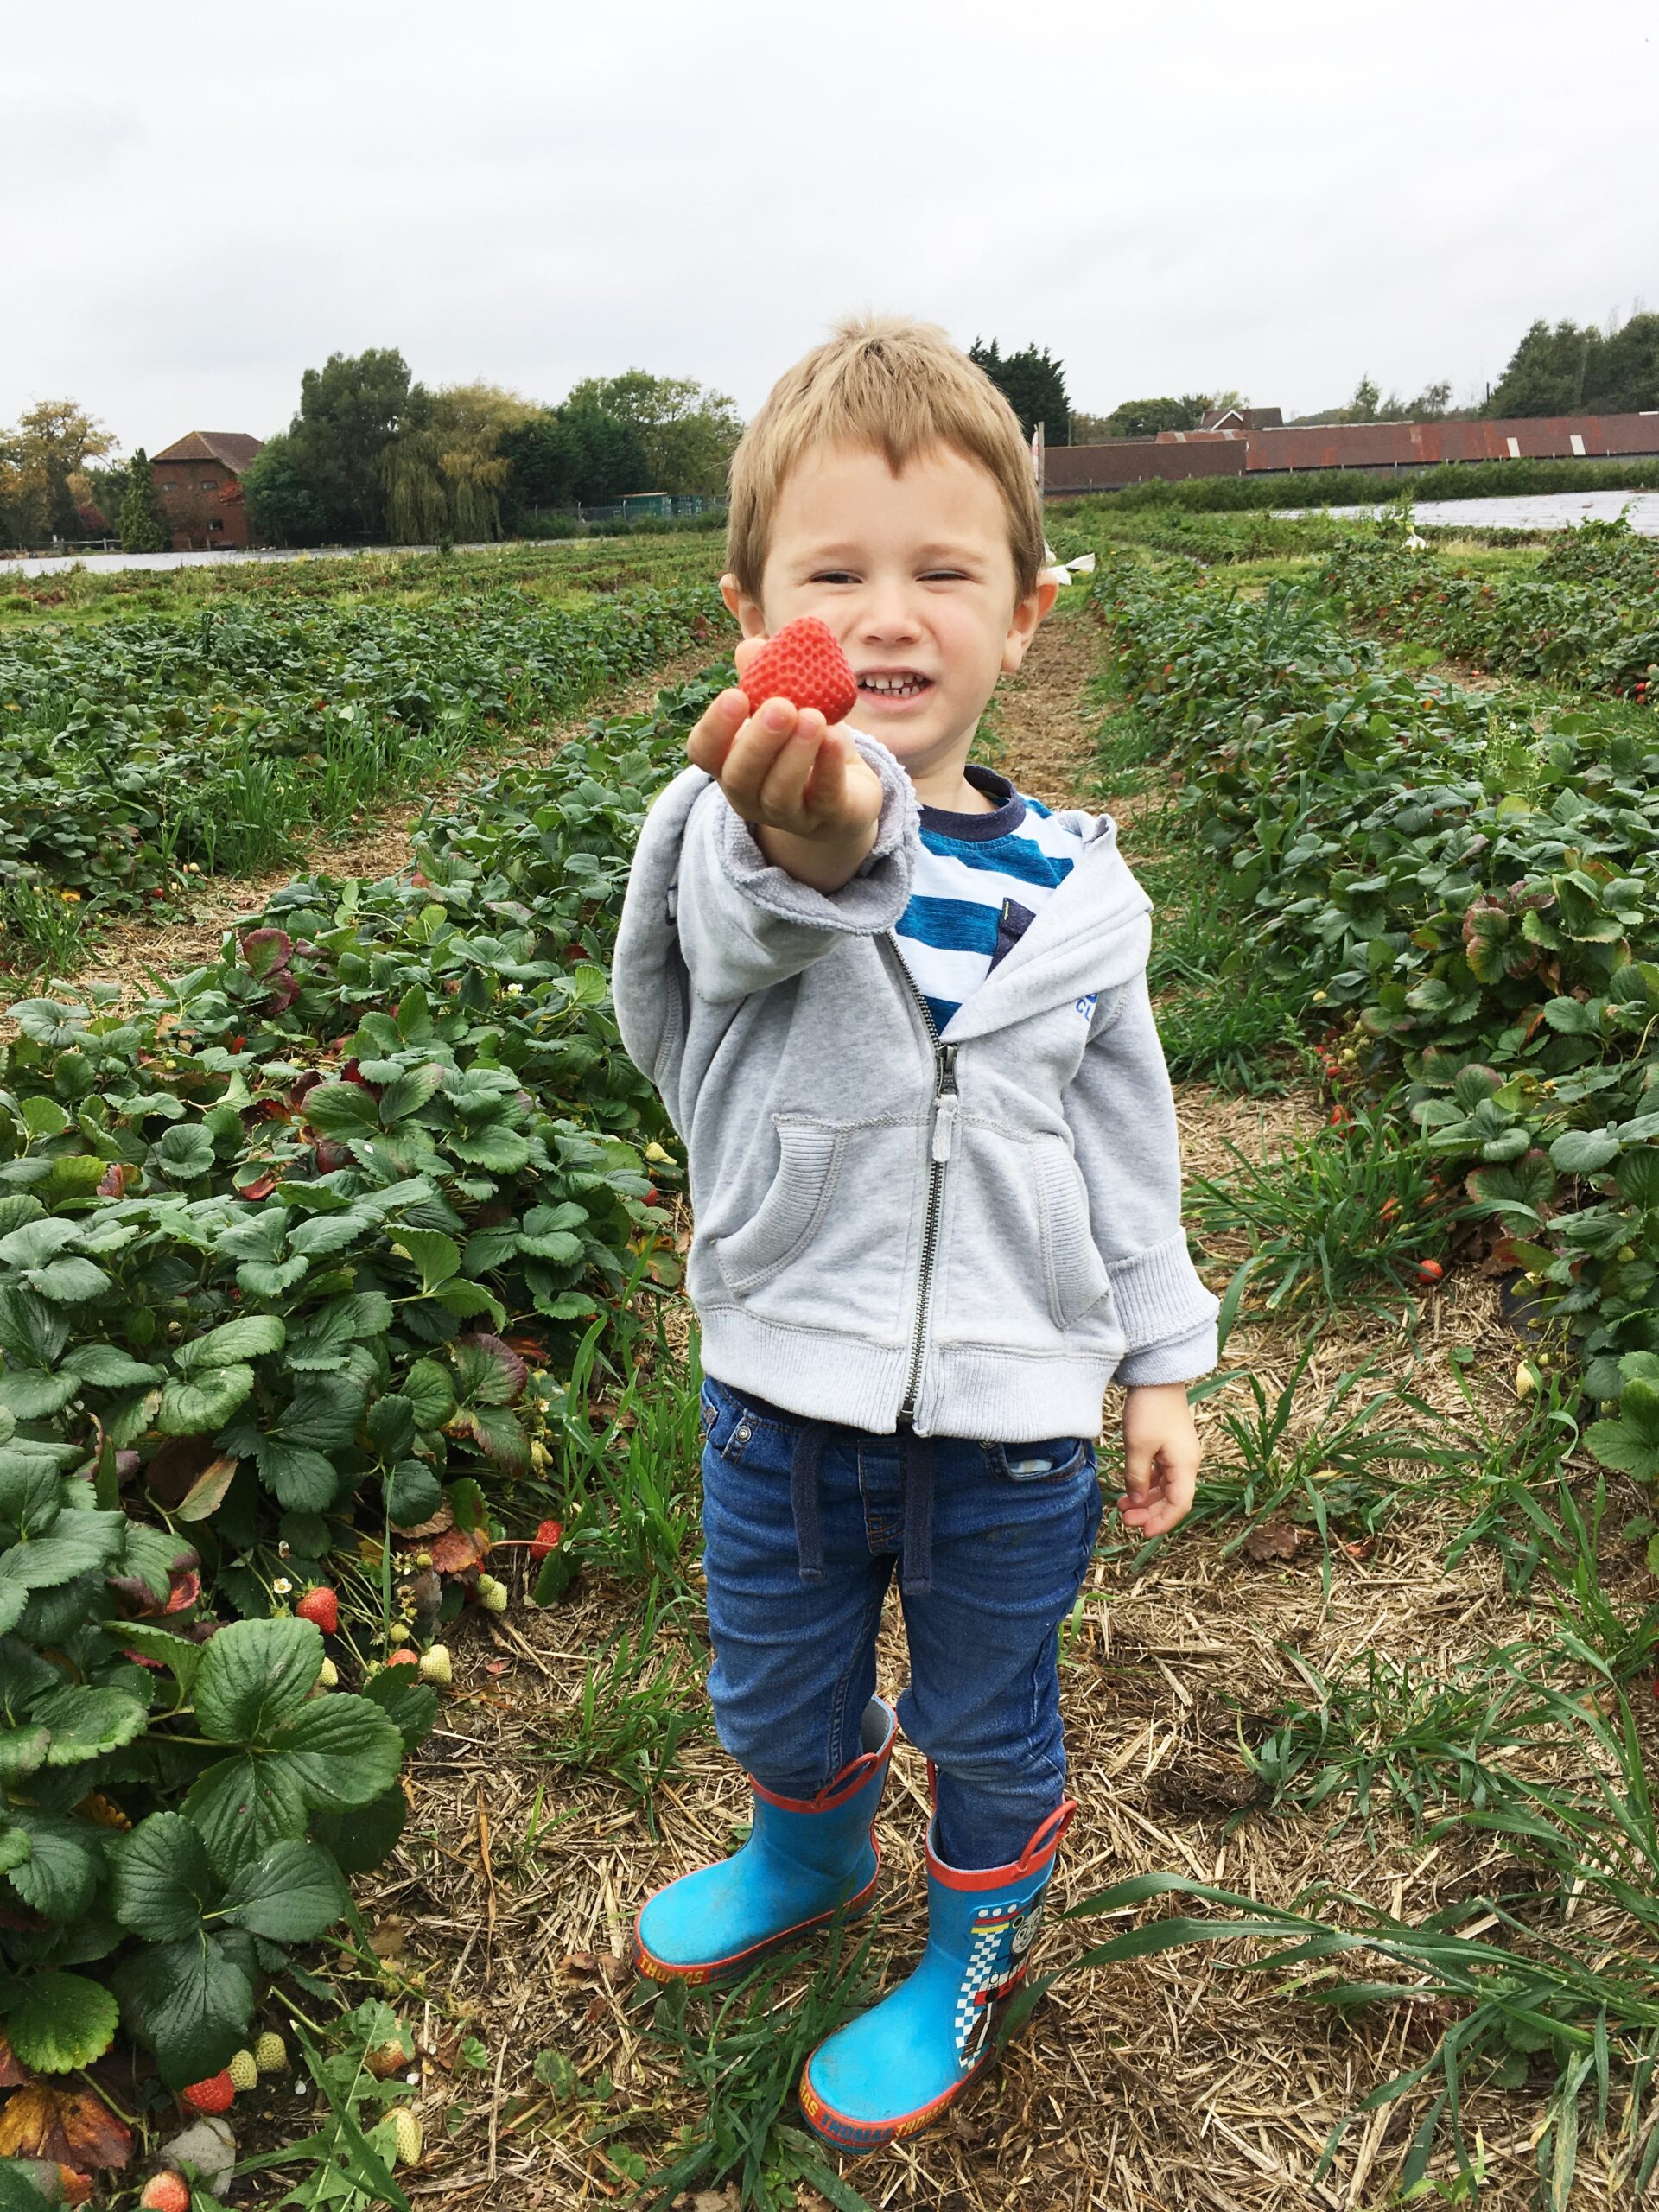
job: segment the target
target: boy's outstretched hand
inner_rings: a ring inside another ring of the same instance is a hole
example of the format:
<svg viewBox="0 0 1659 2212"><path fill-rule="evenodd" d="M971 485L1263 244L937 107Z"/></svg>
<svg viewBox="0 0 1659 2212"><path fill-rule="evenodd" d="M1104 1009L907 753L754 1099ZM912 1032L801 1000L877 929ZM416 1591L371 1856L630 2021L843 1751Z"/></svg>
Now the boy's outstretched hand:
<svg viewBox="0 0 1659 2212"><path fill-rule="evenodd" d="M689 759L718 780L733 810L753 830L769 859L800 877L830 879L823 887L835 888L849 878L874 842L883 799L880 780L859 754L844 723L830 728L818 709L798 709L785 699L771 699L753 714L745 693L734 687L718 695L686 741ZM734 654L740 673L763 650L765 639L741 641Z"/></svg>
<svg viewBox="0 0 1659 2212"><path fill-rule="evenodd" d="M1122 1522L1151 1537L1174 1528L1192 1508L1202 1452L1184 1383L1135 1385L1126 1389L1122 1414L1125 1494L1116 1501Z"/></svg>

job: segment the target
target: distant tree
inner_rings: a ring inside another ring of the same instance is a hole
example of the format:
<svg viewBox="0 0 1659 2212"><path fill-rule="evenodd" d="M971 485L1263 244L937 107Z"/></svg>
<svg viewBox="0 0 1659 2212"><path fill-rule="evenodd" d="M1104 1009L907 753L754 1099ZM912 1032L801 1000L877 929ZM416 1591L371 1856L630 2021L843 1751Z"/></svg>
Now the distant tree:
<svg viewBox="0 0 1659 2212"><path fill-rule="evenodd" d="M422 543L441 537L474 543L499 535L501 495L512 475L512 459L499 450L504 435L536 412L532 404L496 385L482 382L428 392L419 385L411 387L403 424L381 456L390 534L397 543Z"/></svg>
<svg viewBox="0 0 1659 2212"><path fill-rule="evenodd" d="M558 413L570 445L572 495L584 505L611 502L632 491L663 488L651 483L651 467L639 428L591 404L578 404L568 400Z"/></svg>
<svg viewBox="0 0 1659 2212"><path fill-rule="evenodd" d="M281 546L315 545L327 542L327 516L302 465L296 441L292 433L280 433L267 441L245 469L241 480L248 512L251 540L259 544Z"/></svg>
<svg viewBox="0 0 1659 2212"><path fill-rule="evenodd" d="M156 499L153 467L143 448L134 452L126 474L126 486L119 504L118 526L123 551L143 554L168 550L171 535Z"/></svg>
<svg viewBox="0 0 1659 2212"><path fill-rule="evenodd" d="M91 490L86 478L86 464L110 453L116 443L111 433L71 399L41 401L23 413L15 429L0 437L0 505L3 506L6 532L16 543L34 543L52 537L73 538L80 534L76 482L83 495Z"/></svg>
<svg viewBox="0 0 1659 2212"><path fill-rule="evenodd" d="M408 364L397 348L368 349L357 357L332 354L322 369L307 369L302 375L300 409L290 428L296 467L321 509L327 534L340 537L382 535L386 524L387 495L382 456L402 426L410 408L412 387Z"/></svg>
<svg viewBox="0 0 1659 2212"><path fill-rule="evenodd" d="M574 441L558 410L543 406L503 432L499 450L510 467L503 497L504 516L509 528L518 526L526 516L536 512L573 507L577 499L574 486L576 464Z"/></svg>
<svg viewBox="0 0 1659 2212"><path fill-rule="evenodd" d="M1166 430L1188 430L1197 429L1213 404L1211 395L1198 393L1177 397L1168 397L1125 401L1103 419L1104 435L1109 438L1151 438ZM1074 418L1072 442L1079 442Z"/></svg>
<svg viewBox="0 0 1659 2212"><path fill-rule="evenodd" d="M658 377L638 368L613 377L588 378L573 386L560 412L578 416L592 410L635 431L645 467L644 479L626 488L719 497L724 491L728 464L743 428L731 397L689 378Z"/></svg>
<svg viewBox="0 0 1659 2212"><path fill-rule="evenodd" d="M1044 423L1046 441L1052 445L1067 442L1070 411L1062 363L1052 358L1046 347L1039 353L1033 343L1020 352L1002 355L996 340L986 346L976 337L968 353L1008 399L1028 439L1039 421Z"/></svg>
<svg viewBox="0 0 1659 2212"><path fill-rule="evenodd" d="M1489 417L1641 411L1659 407L1659 315L1643 312L1607 331L1564 320L1552 327L1541 319L1531 324L1479 411Z"/></svg>

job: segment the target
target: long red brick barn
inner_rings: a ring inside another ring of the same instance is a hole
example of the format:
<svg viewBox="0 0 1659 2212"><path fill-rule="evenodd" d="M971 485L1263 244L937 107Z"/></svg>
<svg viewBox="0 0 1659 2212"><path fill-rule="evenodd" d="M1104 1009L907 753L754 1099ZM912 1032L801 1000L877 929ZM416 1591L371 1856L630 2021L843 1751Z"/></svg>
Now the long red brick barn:
<svg viewBox="0 0 1659 2212"><path fill-rule="evenodd" d="M1659 410L1601 416L1462 420L1284 426L1260 420L1275 410L1251 410L1219 416L1213 429L1163 432L1150 439L1120 439L1084 446L1049 446L1045 455L1045 490L1051 496L1116 489L1140 481L1345 468L1384 474L1440 463L1521 459L1659 457Z"/></svg>

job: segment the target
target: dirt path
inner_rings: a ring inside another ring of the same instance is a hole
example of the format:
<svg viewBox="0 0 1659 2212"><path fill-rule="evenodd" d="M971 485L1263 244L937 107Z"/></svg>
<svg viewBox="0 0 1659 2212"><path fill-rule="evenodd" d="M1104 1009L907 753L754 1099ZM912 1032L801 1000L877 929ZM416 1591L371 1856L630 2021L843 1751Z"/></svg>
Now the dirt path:
<svg viewBox="0 0 1659 2212"><path fill-rule="evenodd" d="M747 1815L742 1783L705 1729L658 1798L660 1840L621 1790L590 1783L544 1796L559 1825L526 1841L526 1818L547 1774L537 1747L572 1709L587 1660L639 1595L597 1590L543 1616L516 1605L494 1651L466 1639L442 1729L414 1773L410 1837L370 1913L426 1994L429 2159L416 2191L451 2207L532 2211L609 2202L618 2187L593 2146L625 2112L654 2117L623 2140L661 2146L706 2107L628 2005L627 1929L641 1899L664 1879L730 1847ZM1317 1551L1251 1562L1203 1533L1174 1542L1139 1579L1110 1551L1096 1562L1087 1614L1062 1661L1072 1787L1083 1807L1063 1856L1057 1904L1155 1867L1287 1903L1324 1877L1414 1918L1457 1897L1475 1874L1466 1845L1429 1848L1384 1818L1369 1847L1357 1832L1330 1842L1323 1821L1249 1815L1255 1788L1237 1736L1323 1670L1370 1649L1444 1664L1519 1631L1491 1555L1476 1548L1448 1575L1433 1526L1400 1522L1361 1557L1339 1553L1329 1605L1322 1601ZM1399 2061L1402 2012L1344 2019L1192 1947L1166 1957L1076 1974L1058 1986L1003 2063L940 2127L844 2175L873 2204L938 2207L939 2212L1303 2212L1380 2207L1409 2124L1403 2110L1355 2130L1328 2179L1311 2179L1327 2129ZM1101 706L1084 697L1098 661L1098 633L1080 613L1054 621L996 704L995 763L1048 804L1104 804L1119 817L1131 863L1149 802L1101 798L1090 754ZM1292 1440L1317 1434L1327 1392L1364 1358L1449 1412L1461 1404L1446 1348L1472 1344L1488 1377L1513 1363L1491 1285L1456 1271L1407 1331L1373 1318L1329 1332L1297 1396ZM902 1745L883 1815L884 1904L874 1956L889 1977L909 1970L925 1935L925 1778L920 1759ZM1187 1175L1227 1171L1227 1140L1258 1154L1320 1117L1311 1095L1258 1104L1186 1084L1178 1100ZM1228 1350L1239 1379L1199 1409L1210 1462L1227 1461L1226 1414L1249 1410L1249 1370L1274 1393L1305 1348L1296 1327L1242 1324ZM1520 2206L1532 2107L1491 2098L1483 2113L1496 2171L1484 2205ZM556 2050L594 2094L563 2104L532 2071L537 2050ZM1051 1924L1043 1964L1071 1958L1114 1923ZM493 2073L469 2075L453 2056L458 2017L490 2051ZM903 1651L891 1629L883 1648L883 1691L903 1681ZM685 2212L738 2212L735 2191L683 2198ZM1489 1381L1484 1403L1496 1420L1505 1400ZM1110 1393L1103 1435L1111 1443L1120 1408Z"/></svg>

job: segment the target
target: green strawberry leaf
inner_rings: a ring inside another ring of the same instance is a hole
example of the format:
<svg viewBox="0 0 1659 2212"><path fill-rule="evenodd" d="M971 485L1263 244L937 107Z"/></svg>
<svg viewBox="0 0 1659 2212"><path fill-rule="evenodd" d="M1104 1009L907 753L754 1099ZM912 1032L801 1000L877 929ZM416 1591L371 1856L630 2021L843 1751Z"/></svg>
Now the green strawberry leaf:
<svg viewBox="0 0 1659 2212"><path fill-rule="evenodd" d="M263 1314L237 1318L180 1347L175 1361L180 1373L198 1377L211 1370L223 1370L282 1348L286 1333L284 1322L276 1315Z"/></svg>
<svg viewBox="0 0 1659 2212"><path fill-rule="evenodd" d="M158 1812L148 1817L111 1848L111 1910L125 1928L151 1942L171 1942L196 1936L207 1914L217 1908L219 1891L201 1834L193 1821L178 1813Z"/></svg>
<svg viewBox="0 0 1659 2212"><path fill-rule="evenodd" d="M50 1731L50 1741L44 1763L49 1767L68 1766L103 1756L136 1740L149 1725L145 1705L118 1688L64 1683L31 1700L29 1716L32 1723Z"/></svg>
<svg viewBox="0 0 1659 2212"><path fill-rule="evenodd" d="M253 1989L248 1975L216 1938L198 1935L176 1942L143 1945L109 1975L131 2032L155 2051L164 2082L175 2088L200 2079L219 2069L239 2044L253 2010Z"/></svg>
<svg viewBox="0 0 1659 2212"><path fill-rule="evenodd" d="M233 1877L224 1896L223 1909L227 1917L252 1934L278 1943L311 1941L349 1910L349 1897L339 1871L327 1852L315 1843L285 1839L271 1847Z"/></svg>
<svg viewBox="0 0 1659 2212"><path fill-rule="evenodd" d="M245 1364L236 1364L206 1370L198 1380L172 1382L163 1390L156 1425L165 1435L191 1435L221 1427L253 1392L256 1379L253 1370Z"/></svg>
<svg viewBox="0 0 1659 2212"><path fill-rule="evenodd" d="M113 2040L119 2017L117 2003L111 1993L83 1975L49 1969L20 1979L6 2014L6 2031L16 2058L39 2073L65 2073L92 2065L106 2052Z"/></svg>
<svg viewBox="0 0 1659 2212"><path fill-rule="evenodd" d="M217 1742L266 1745L274 1742L279 1727L302 1708L321 1671L324 1654L321 1633L313 1623L295 1618L235 1621L221 1628L207 1644L194 1684L193 1702L202 1732Z"/></svg>

